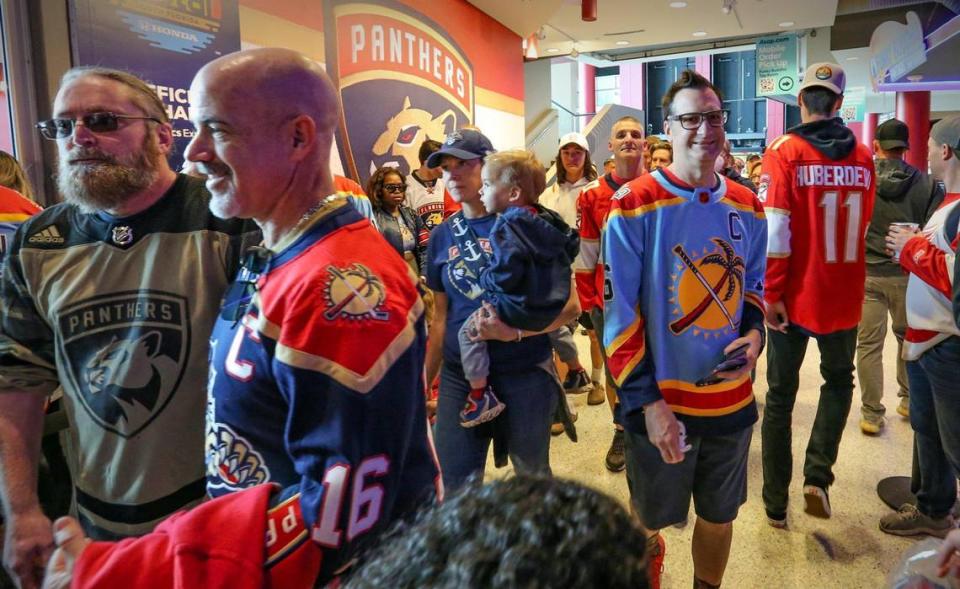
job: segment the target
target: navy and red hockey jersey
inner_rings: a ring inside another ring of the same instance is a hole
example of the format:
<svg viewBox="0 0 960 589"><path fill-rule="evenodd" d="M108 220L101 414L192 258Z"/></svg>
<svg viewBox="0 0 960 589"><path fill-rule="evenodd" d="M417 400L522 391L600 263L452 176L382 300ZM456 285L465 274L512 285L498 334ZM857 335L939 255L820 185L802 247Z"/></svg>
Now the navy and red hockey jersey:
<svg viewBox="0 0 960 589"><path fill-rule="evenodd" d="M214 328L211 344L206 453L208 493L213 497L266 482L299 487L303 515L314 542L322 548L324 578L353 557L359 547L393 522L441 495L438 466L428 434L424 400L423 370L425 351L424 308L413 273L365 219L342 199L329 199L305 225L275 247L277 253L261 255L262 269L246 262L238 278L239 285L256 281L256 291L233 288L223 308L228 312L249 295L249 307L235 315L222 315Z"/></svg>
<svg viewBox="0 0 960 589"><path fill-rule="evenodd" d="M838 118L798 125L773 142L764 154L758 197L764 204L769 230L765 299L768 303L784 301L790 322L814 334L826 334L855 327L860 321L865 284L865 233L874 207L876 180L871 153Z"/></svg>

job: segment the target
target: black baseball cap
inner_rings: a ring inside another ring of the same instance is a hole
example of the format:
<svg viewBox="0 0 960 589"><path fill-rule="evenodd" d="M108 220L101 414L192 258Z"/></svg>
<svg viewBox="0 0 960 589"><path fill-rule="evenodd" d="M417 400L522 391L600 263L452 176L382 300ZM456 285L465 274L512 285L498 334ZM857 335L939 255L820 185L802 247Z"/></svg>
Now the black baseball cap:
<svg viewBox="0 0 960 589"><path fill-rule="evenodd" d="M887 150L901 148L909 148L909 131L907 125L898 119L890 119L878 126L875 134L875 138L878 142L881 149Z"/></svg>
<svg viewBox="0 0 960 589"><path fill-rule="evenodd" d="M483 158L487 155L495 152L491 142L487 137L478 131L471 129L462 129L453 132L447 136L441 148L429 156L426 162L427 167L434 168L439 166L443 156L448 155L464 160Z"/></svg>

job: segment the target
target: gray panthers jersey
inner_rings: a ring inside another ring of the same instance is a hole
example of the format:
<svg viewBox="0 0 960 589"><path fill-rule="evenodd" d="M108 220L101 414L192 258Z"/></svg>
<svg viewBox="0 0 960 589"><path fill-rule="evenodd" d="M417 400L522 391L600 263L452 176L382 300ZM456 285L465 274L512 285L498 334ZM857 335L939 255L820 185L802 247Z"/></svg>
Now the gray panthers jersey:
<svg viewBox="0 0 960 589"><path fill-rule="evenodd" d="M33 217L20 228L9 250L0 285L0 392L27 391L48 395L62 385L69 424L67 455L75 486L77 511L88 534L103 539L146 533L164 517L204 497L204 432L208 339L224 292L236 270L244 242L259 239L252 224L218 219L207 210L209 198L201 181L181 175L166 195L152 207L136 215L120 219L103 213L85 214L73 205L58 204Z"/></svg>

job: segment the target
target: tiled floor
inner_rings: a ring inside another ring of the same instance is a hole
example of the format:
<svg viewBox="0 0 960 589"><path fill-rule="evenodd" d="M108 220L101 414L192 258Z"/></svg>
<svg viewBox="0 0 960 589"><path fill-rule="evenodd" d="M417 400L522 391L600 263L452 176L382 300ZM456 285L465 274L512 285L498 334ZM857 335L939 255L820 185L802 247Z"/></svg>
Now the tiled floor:
<svg viewBox="0 0 960 589"><path fill-rule="evenodd" d="M914 540L890 536L878 531L878 519L888 511L874 491L879 480L890 475L909 475L912 437L908 421L895 413L897 399L893 368L896 344L891 335L884 350L887 426L878 437L867 437L859 431L859 388L854 393L854 400L835 470L837 481L830 491L834 516L829 520L820 520L804 515L801 491L803 454L815 412L820 383L816 345L810 345L802 370L801 385L793 421L794 473L788 530L776 530L767 525L760 495L762 481L759 424L755 426L749 460L749 498L736 522L731 556L723 586L736 589L765 588L883 588L888 572L898 563L901 555ZM608 472L602 463L613 433L608 405L587 406L585 394L573 398L580 414L577 423L580 440L576 445L564 437L552 438L551 461L554 475L573 479L603 491L627 503L628 495L625 474ZM685 528L664 530L667 546L663 589L691 587L693 570L690 548L694 517L691 510L691 523ZM756 390L761 409L766 391L764 359L760 361ZM589 358L586 337L577 336L582 358ZM506 472L488 473L498 477Z"/></svg>

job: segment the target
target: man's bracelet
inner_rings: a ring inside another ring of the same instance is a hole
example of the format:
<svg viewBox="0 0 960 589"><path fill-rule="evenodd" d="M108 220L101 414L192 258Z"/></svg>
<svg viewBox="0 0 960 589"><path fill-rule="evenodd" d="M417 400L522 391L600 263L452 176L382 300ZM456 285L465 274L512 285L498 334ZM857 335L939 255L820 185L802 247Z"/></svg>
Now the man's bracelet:
<svg viewBox="0 0 960 589"><path fill-rule="evenodd" d="M517 330L517 337L516 342L518 342L522 341L523 333L522 335L522 330L518 329Z"/></svg>

